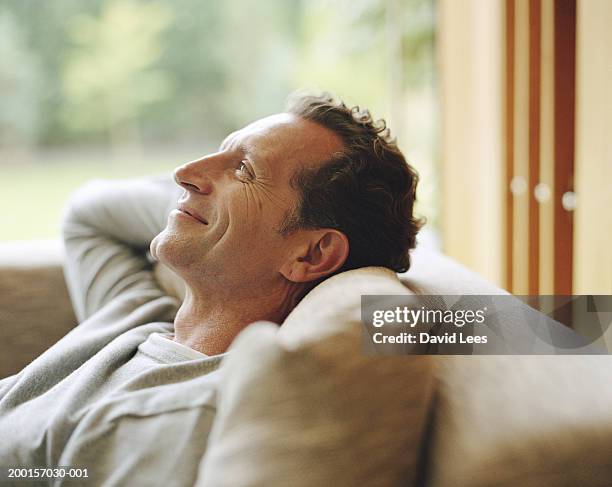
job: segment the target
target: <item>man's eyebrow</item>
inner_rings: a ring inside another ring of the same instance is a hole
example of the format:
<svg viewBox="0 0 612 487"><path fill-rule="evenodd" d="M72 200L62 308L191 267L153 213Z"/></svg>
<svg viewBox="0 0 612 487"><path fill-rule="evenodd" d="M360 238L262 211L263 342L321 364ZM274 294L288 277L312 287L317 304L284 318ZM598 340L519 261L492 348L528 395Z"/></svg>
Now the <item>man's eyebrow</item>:
<svg viewBox="0 0 612 487"><path fill-rule="evenodd" d="M254 154L252 150L246 145L242 142L237 148L236 150L239 151L245 155L249 160L252 164L257 165L263 158L262 156L258 154Z"/></svg>
<svg viewBox="0 0 612 487"><path fill-rule="evenodd" d="M227 146L230 145L235 138L235 132L233 132L228 135L222 142L219 147L221 151L227 149ZM243 142L238 145L238 146L233 149L234 151L238 151L247 152L246 147Z"/></svg>
<svg viewBox="0 0 612 487"><path fill-rule="evenodd" d="M240 152L246 156L253 165L258 166L262 160L265 162L265 158L260 154L256 154L242 141L238 146L232 149L233 151ZM233 136L235 134L230 134L222 143L219 150L225 150L228 148L226 146L232 142Z"/></svg>
<svg viewBox="0 0 612 487"><path fill-rule="evenodd" d="M227 135L219 146L220 150L222 150L230 143L234 140L238 132L239 131L234 131Z"/></svg>
<svg viewBox="0 0 612 487"><path fill-rule="evenodd" d="M231 134L224 138L219 147L220 150L224 150L224 149L228 142L231 138Z"/></svg>

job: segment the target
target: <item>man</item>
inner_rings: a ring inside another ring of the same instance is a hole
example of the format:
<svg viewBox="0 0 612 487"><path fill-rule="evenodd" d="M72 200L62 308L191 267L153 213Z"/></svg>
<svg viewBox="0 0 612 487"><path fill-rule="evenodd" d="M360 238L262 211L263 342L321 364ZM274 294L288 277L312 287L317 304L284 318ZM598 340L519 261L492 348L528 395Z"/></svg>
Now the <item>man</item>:
<svg viewBox="0 0 612 487"><path fill-rule="evenodd" d="M66 465L87 468L89 477L115 484L193 485L213 418L219 362L238 333L253 321L268 320L279 324L314 285L337 272L368 265L378 265L405 272L409 265L408 251L414 247L419 223L412 215L417 178L382 126L373 123L367 111L352 110L328 97L297 96L284 113L265 118L227 136L217 152L176 168L174 178L180 192L169 189L164 181L94 182L81 189L73 198L65 215L63 229L66 252L66 278L80 325L17 375L0 381L0 465ZM150 244L151 255L174 271L185 282L186 296L181 304L159 288L145 253Z"/></svg>

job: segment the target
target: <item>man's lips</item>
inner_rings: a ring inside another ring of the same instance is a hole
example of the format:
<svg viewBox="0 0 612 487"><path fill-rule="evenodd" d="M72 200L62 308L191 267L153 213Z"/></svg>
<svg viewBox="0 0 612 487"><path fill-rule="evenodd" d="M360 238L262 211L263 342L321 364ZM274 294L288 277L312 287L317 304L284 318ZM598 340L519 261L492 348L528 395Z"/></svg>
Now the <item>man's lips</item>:
<svg viewBox="0 0 612 487"><path fill-rule="evenodd" d="M196 211L189 207L183 204L180 204L177 209L181 212L189 216L203 224L208 225L208 221L199 214Z"/></svg>

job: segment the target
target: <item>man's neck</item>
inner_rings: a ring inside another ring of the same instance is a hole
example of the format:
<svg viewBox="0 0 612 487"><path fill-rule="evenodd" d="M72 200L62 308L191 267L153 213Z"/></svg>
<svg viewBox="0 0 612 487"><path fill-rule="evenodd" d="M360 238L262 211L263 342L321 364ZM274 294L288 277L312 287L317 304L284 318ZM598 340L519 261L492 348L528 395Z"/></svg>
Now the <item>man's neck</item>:
<svg viewBox="0 0 612 487"><path fill-rule="evenodd" d="M241 297L237 295L227 296L214 296L207 292L195 291L188 287L185 298L177 314L174 322L175 334L175 341L208 355L216 355L225 352L239 332L252 322L260 320L266 320L281 324L296 303L297 289L289 287L264 295L249 294Z"/></svg>

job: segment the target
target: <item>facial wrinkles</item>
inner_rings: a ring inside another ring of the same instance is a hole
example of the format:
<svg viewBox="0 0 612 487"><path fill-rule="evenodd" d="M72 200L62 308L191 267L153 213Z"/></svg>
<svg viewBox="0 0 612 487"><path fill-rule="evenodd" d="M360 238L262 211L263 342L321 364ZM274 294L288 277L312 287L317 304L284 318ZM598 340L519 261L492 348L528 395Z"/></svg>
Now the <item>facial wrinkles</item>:
<svg viewBox="0 0 612 487"><path fill-rule="evenodd" d="M221 145L220 152L235 153L237 163L248 155L255 174L250 181L242 181L239 199L243 201L243 211L233 215L234 223L240 213L244 216L244 220L239 223L250 229L257 225L258 213L270 211L271 207L278 209L284 214L286 210L294 206L289 189L282 190L269 172L271 161L275 160L275 151L270 151L270 143L276 145L276 137L254 130L242 129L229 135ZM257 146L256 154L252 154L251 150ZM224 233L232 226L229 222ZM224 234L219 240L223 240Z"/></svg>
<svg viewBox="0 0 612 487"><path fill-rule="evenodd" d="M253 223L256 215L256 211L252 208L255 203L257 196L251 185L245 184L241 189L243 200L245 203L245 225L251 226Z"/></svg>
<svg viewBox="0 0 612 487"><path fill-rule="evenodd" d="M291 206L291 201L286 196L282 195L280 191L275 191L271 185L256 182L257 188L259 191L256 192L258 198L267 200L271 204L282 210L284 210Z"/></svg>
<svg viewBox="0 0 612 487"><path fill-rule="evenodd" d="M252 179L241 183L244 190L244 197L247 203L253 202L257 204L255 208L263 208L266 202L283 211L287 208L292 205L292 201L282 189L279 184L275 184L274 180L269 173L269 168L262 162L257 163L257 157L255 161L251 160L251 164L253 168L254 174ZM259 161L265 158L265 154L260 154Z"/></svg>
<svg viewBox="0 0 612 487"><path fill-rule="evenodd" d="M283 211L288 207L288 203L287 199L279 195L268 184L256 181L244 183L241 189L242 193L242 199L245 203L245 224L250 226L256 224L258 217L258 213L269 212L271 206Z"/></svg>
<svg viewBox="0 0 612 487"><path fill-rule="evenodd" d="M283 206L291 203L290 198L286 197L287 191L282 192L281 183L275 184L273 179L269 174L266 167L265 169L260 169L253 182L259 188L272 203ZM287 177L281 175L278 179ZM284 184L289 187L289 182ZM279 164L278 160L276 163Z"/></svg>

